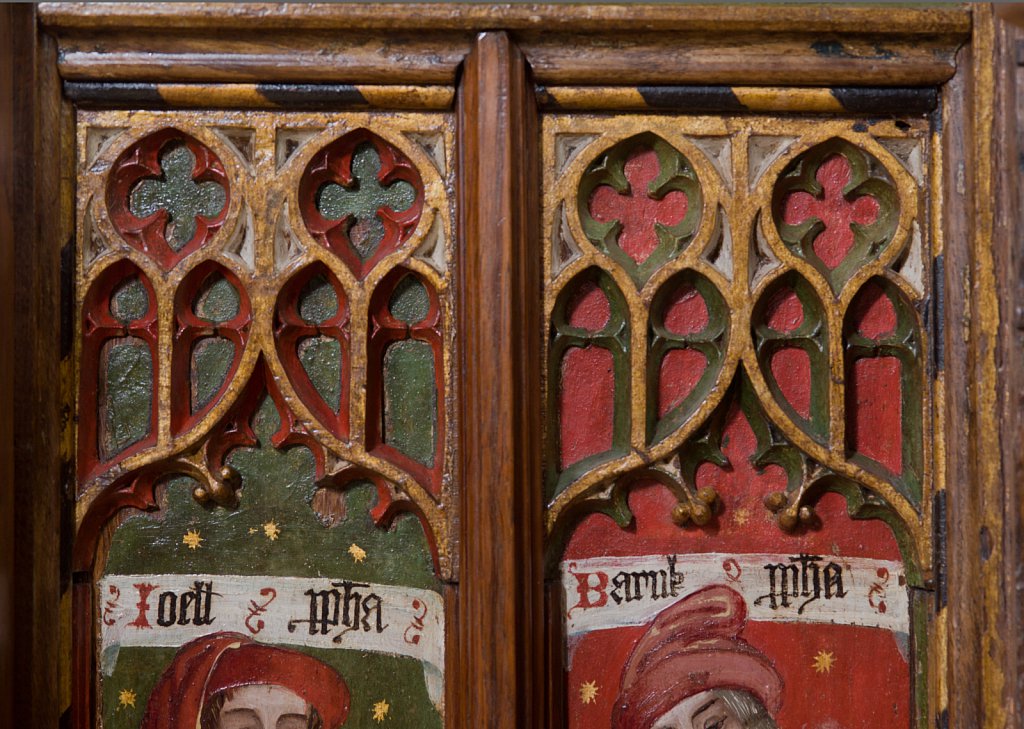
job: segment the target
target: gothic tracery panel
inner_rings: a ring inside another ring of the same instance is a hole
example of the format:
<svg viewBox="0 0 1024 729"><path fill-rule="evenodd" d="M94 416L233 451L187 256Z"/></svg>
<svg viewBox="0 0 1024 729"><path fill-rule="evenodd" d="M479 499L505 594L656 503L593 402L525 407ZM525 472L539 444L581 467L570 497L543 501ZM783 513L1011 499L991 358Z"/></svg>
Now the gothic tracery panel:
<svg viewBox="0 0 1024 729"><path fill-rule="evenodd" d="M550 114L543 119L546 343L548 561L565 641L564 687L568 726L643 729L676 726L818 726L839 729L924 725L929 719L923 680L928 670L932 495L941 488L931 467L932 391L942 376L931 364L932 260L942 251L929 226L936 215L929 193L933 150L928 118L878 120L618 115L601 117Z"/></svg>
<svg viewBox="0 0 1024 729"><path fill-rule="evenodd" d="M78 430L77 534L74 551L77 667L98 679L76 695L76 711L108 729L215 726L223 713L258 709L308 726L379 726L384 719L417 728L443 725L446 616L443 581L452 578L453 318L451 265L453 253L453 126L450 114L160 112L78 113Z"/></svg>

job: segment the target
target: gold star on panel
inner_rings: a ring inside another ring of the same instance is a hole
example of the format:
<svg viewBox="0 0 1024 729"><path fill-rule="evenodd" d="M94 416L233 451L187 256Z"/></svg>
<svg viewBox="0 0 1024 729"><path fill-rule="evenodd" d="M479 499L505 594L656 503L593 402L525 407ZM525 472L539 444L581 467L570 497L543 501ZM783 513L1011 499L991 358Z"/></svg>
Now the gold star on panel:
<svg viewBox="0 0 1024 729"><path fill-rule="evenodd" d="M750 517L749 512L745 509L740 509L735 512L734 517L735 522L739 525L742 526L748 523Z"/></svg>
<svg viewBox="0 0 1024 729"><path fill-rule="evenodd" d="M836 658L832 652L821 650L815 655L813 665L816 673L830 673L836 662Z"/></svg>
<svg viewBox="0 0 1024 729"><path fill-rule="evenodd" d="M247 532L251 535L256 534L258 530L254 527L250 527Z"/></svg>
<svg viewBox="0 0 1024 729"><path fill-rule="evenodd" d="M390 707L386 700L377 701L373 706L373 719L378 722L382 722L386 718L390 711Z"/></svg>
<svg viewBox="0 0 1024 729"><path fill-rule="evenodd" d="M355 563L360 563L364 561L367 555L367 552L354 543L349 547L348 552L352 557Z"/></svg>
<svg viewBox="0 0 1024 729"><path fill-rule="evenodd" d="M200 547L203 540L198 531L194 530L190 530L183 536L182 543L186 545L192 550L194 550Z"/></svg>
<svg viewBox="0 0 1024 729"><path fill-rule="evenodd" d="M135 691L127 689L122 689L119 693L119 700L121 708L130 706L135 709L136 694Z"/></svg>
<svg viewBox="0 0 1024 729"><path fill-rule="evenodd" d="M281 530L274 520L263 524L263 530L267 538L273 541L278 539Z"/></svg>
<svg viewBox="0 0 1024 729"><path fill-rule="evenodd" d="M595 681L589 681L581 684L579 690L581 700L585 705L596 701L596 697L598 693L599 689Z"/></svg>

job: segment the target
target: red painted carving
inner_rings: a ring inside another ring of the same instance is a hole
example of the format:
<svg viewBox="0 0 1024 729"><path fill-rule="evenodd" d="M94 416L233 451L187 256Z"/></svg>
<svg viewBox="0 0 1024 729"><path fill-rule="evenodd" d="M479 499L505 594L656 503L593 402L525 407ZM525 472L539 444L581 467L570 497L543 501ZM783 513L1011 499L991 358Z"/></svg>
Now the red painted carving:
<svg viewBox="0 0 1024 729"><path fill-rule="evenodd" d="M247 340L252 319L252 309L246 290L236 275L216 262L206 261L189 272L176 291L174 304L176 321L172 362L172 392L177 393L170 402L172 432L181 433L193 428L217 402L227 389L235 374ZM229 340L235 347L234 359L218 391L204 406L193 412L192 405L192 355L195 344L206 337L219 337ZM196 302L205 284L222 276L237 290L239 301L238 313L228 321L214 323L198 316L195 310Z"/></svg>
<svg viewBox="0 0 1024 729"><path fill-rule="evenodd" d="M669 226L675 226L682 222L687 213L688 203L686 194L677 190L670 191L660 201L653 198L648 194L649 186L660 174L660 164L657 154L650 148L638 148L631 153L624 166L624 173L631 189L623 196L607 184L599 186L591 194L589 202L590 212L595 221L606 223L618 220L622 227L618 240L619 247L640 265L654 252L659 242L655 225L659 223Z"/></svg>
<svg viewBox="0 0 1024 729"><path fill-rule="evenodd" d="M367 449L396 464L414 476L420 484L437 497L441 494L444 465L444 447L446 427L446 418L443 355L443 325L439 300L436 292L427 280L403 267L395 267L378 285L371 299L369 328L366 417L367 437ZM404 340L416 340L428 343L433 353L437 411L433 465L429 467L408 456L384 441L384 389L383 374L384 356L389 344ZM424 319L409 324L392 315L390 304L397 288L408 275L420 283L426 293L428 304Z"/></svg>
<svg viewBox="0 0 1024 729"><path fill-rule="evenodd" d="M230 187L223 164L213 151L197 139L177 129L168 128L147 136L128 147L112 165L106 192L106 200L111 222L120 235L132 246L147 254L164 269L170 269L187 256L204 245L223 224L227 216L230 202ZM159 179L163 174L161 166L161 153L172 144L184 144L196 159L191 178L197 183L213 182L222 186L225 192L225 202L220 212L214 217L197 216L193 237L176 252L168 243L165 232L168 220L168 210L161 209L145 218L137 218L130 210L132 192L138 183L147 178Z"/></svg>
<svg viewBox="0 0 1024 729"><path fill-rule="evenodd" d="M347 440L349 436L349 403L350 359L349 307L342 286L326 266L317 263L299 272L282 287L278 300L275 325L275 337L279 356L296 392L321 423L340 439ZM340 344L340 403L337 412L325 401L314 385L299 358L299 347L304 340L319 336L333 339ZM307 322L299 311L300 295L308 284L318 276L323 277L332 288L338 303L336 314L317 324Z"/></svg>
<svg viewBox="0 0 1024 729"><path fill-rule="evenodd" d="M158 320L155 293L147 277L130 261L124 260L107 267L93 283L83 302L82 349L80 372L78 439L78 467L80 484L104 471L123 459L155 444L158 401L156 395L156 383L160 380L157 354ZM109 340L127 337L141 339L149 349L153 366L153 395L149 435L106 459L101 445L100 375L103 347ZM137 278L145 289L149 301L148 309L141 317L126 323L115 318L111 311L112 295L119 284L131 278Z"/></svg>
<svg viewBox="0 0 1024 729"><path fill-rule="evenodd" d="M306 225L312 235L324 246L340 257L359 279L365 278L378 262L394 251L411 236L419 221L422 212L424 187L419 173L413 164L400 150L366 129L361 129L352 132L331 143L312 157L300 181L299 190L300 209ZM358 183L353 174L352 163L357 147L369 143L380 158L380 169L377 175L378 184L386 187L400 181L410 184L415 192L414 202L407 210L397 211L385 206L378 207L376 214L384 229L383 239L368 258L362 259L350 239L350 230L355 222L350 214L336 220L326 219L321 213L318 202L321 189L332 182L352 190Z"/></svg>
<svg viewBox="0 0 1024 729"><path fill-rule="evenodd" d="M854 244L853 224L867 225L877 221L880 209L878 201L873 197L864 195L848 201L844 195L844 189L851 179L850 161L838 154L828 158L817 170L816 178L823 189L821 196L817 197L803 191L793 191L784 200L783 221L789 225L797 225L811 218L820 219L826 228L817 235L813 243L813 251L829 269L834 269L841 263Z"/></svg>

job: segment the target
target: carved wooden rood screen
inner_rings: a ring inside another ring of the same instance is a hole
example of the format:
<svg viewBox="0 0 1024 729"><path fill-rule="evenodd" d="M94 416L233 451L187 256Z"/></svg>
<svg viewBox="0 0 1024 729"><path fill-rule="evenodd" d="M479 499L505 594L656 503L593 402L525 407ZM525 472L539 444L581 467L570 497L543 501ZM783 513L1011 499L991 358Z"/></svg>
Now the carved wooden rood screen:
<svg viewBox="0 0 1024 729"><path fill-rule="evenodd" d="M423 17L384 7L189 7L179 18L156 7L42 6L42 25L52 36L66 208L51 223L64 238L68 304L64 441L72 514L67 531L71 642L67 707L74 729L281 729L358 727L795 728L1006 726L1000 706L972 704L968 684L1000 686L1002 611L976 617L976 594L996 604L1003 541L996 475L974 465L994 457L983 416L996 384L993 354L977 343L992 333L988 245L991 133L964 120L993 101L971 85L993 43L991 16L976 9L850 9L842 21L822 9L520 8L418 6ZM976 537L981 523L984 547L945 544L946 528ZM977 649L951 643L954 625L977 636ZM140 34L175 27L140 52ZM954 663L979 677L954 686Z"/></svg>
<svg viewBox="0 0 1024 729"><path fill-rule="evenodd" d="M928 123L911 119L865 124L850 121L553 115L544 119L546 266L545 310L551 324L548 348L547 525L560 544L570 727L690 726L691 715L710 727L734 715L748 726L912 726L912 678L928 662L925 641L931 598L919 590L929 560L932 406L927 316L934 250L924 194L929 185L932 149Z"/></svg>
<svg viewBox="0 0 1024 729"><path fill-rule="evenodd" d="M441 584L452 568L448 522L453 345L451 285L451 115L82 112L79 116L78 269L81 314L78 460L80 524L75 568L93 571L98 713L104 727L215 725L254 677L299 694L301 715L316 713L325 726L360 725L395 714L410 726L440 726L444 702L445 607ZM267 711L284 705L262 696Z"/></svg>

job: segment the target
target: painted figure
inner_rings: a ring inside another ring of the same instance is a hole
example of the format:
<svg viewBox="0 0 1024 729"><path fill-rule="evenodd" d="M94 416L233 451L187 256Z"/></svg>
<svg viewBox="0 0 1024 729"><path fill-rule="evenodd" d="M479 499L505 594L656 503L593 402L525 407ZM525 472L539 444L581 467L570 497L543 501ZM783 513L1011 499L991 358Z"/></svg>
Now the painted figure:
<svg viewBox="0 0 1024 729"><path fill-rule="evenodd" d="M336 729L344 723L348 713L350 697L346 683L336 671L313 657L300 652L259 644L241 634L220 632L184 644L158 681L149 699L140 729Z"/></svg>
<svg viewBox="0 0 1024 729"><path fill-rule="evenodd" d="M774 717L780 707L782 681L770 660L739 637L746 621L746 608L742 597L729 587L717 585L700 590L667 608L658 615L636 645L624 669L613 717L614 729L777 729Z"/></svg>

